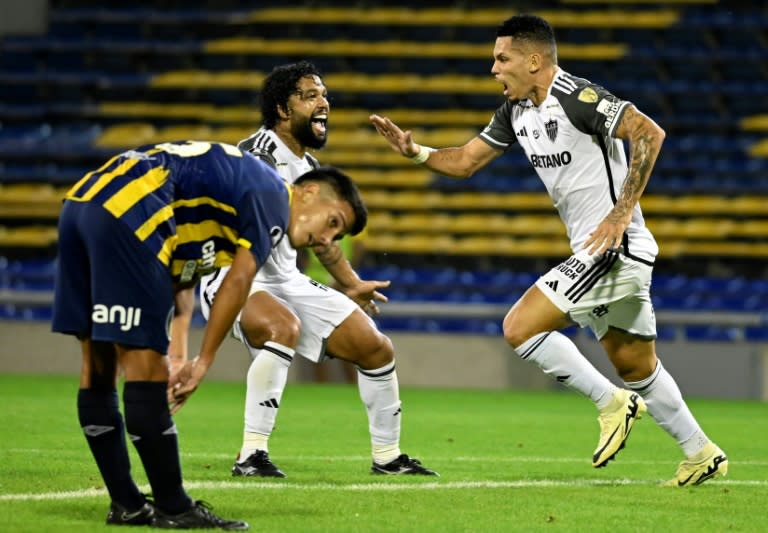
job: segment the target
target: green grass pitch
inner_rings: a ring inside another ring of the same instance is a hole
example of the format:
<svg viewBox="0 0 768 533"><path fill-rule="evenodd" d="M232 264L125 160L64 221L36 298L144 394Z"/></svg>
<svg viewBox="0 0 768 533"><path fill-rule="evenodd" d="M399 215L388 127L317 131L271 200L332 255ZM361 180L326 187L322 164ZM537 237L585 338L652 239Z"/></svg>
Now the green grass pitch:
<svg viewBox="0 0 768 533"><path fill-rule="evenodd" d="M689 399L689 404L705 430L730 456L730 475L688 490L661 488L657 484L672 476L681 456L677 445L647 416L636 425L626 448L605 469L592 469L591 456L598 435L597 414L589 402L570 392L553 392L403 389L402 449L442 474L436 479L371 476L367 418L354 385L288 385L275 432L270 442L270 456L289 476L282 480L231 478L229 471L241 441L244 384L205 382L177 416L186 488L194 498L210 502L223 516L248 520L255 532L407 532L608 531L615 532L712 531L768 531L765 512L768 507L768 406L758 402ZM76 411L77 377L0 375L0 532L75 532L108 530L104 523L109 500L78 425ZM137 455L130 446L135 477L143 488L147 485Z"/></svg>

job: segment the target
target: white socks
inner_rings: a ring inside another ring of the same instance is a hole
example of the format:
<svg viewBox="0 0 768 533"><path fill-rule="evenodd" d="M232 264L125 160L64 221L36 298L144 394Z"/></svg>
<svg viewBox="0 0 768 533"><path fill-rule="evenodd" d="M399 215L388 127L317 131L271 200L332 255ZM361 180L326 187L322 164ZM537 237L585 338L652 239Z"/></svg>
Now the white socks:
<svg viewBox="0 0 768 533"><path fill-rule="evenodd" d="M710 441L701 429L683 399L680 390L672 377L663 367L659 360L655 369L649 377L637 382L624 382L627 387L641 395L646 403L649 413L659 425L679 443L686 457L691 457Z"/></svg>
<svg viewBox="0 0 768 533"><path fill-rule="evenodd" d="M610 403L617 388L590 363L579 351L575 344L564 335L557 331L551 331L535 335L519 346L514 348L515 352L523 359L535 363L548 375L572 389L590 398L600 411Z"/></svg>
<svg viewBox="0 0 768 533"><path fill-rule="evenodd" d="M360 396L367 410L374 462L381 465L389 463L400 455L399 441L400 437L401 415L398 380L395 370L395 360L379 369L368 370L358 369L358 385Z"/></svg>
<svg viewBox="0 0 768 533"><path fill-rule="evenodd" d="M257 450L268 451L267 441L274 427L279 406L286 383L289 368L295 353L293 349L274 342L265 342L264 349L259 349L246 345L253 358L247 374L247 382L245 408L243 445L240 453L239 460L244 461Z"/></svg>
<svg viewBox="0 0 768 533"><path fill-rule="evenodd" d="M537 334L514 350L523 359L537 364L544 372L560 382L590 398L600 410L604 409L613 398L616 387L593 367L581 353L572 341L557 331ZM686 457L690 457L699 451L709 440L696 421L685 403L676 382L659 361L653 373L646 379L636 382L625 382L626 387L639 394L645 400L649 413L659 425L679 443Z"/></svg>

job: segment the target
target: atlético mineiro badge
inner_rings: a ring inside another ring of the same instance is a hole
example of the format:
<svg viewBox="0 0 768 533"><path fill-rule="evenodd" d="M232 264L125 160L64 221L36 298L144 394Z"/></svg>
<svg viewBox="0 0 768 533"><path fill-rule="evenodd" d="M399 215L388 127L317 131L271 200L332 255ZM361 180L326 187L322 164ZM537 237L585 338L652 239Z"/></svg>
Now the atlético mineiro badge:
<svg viewBox="0 0 768 533"><path fill-rule="evenodd" d="M545 123L545 129L550 141L554 143L557 136L558 130L558 124L556 120L553 119Z"/></svg>

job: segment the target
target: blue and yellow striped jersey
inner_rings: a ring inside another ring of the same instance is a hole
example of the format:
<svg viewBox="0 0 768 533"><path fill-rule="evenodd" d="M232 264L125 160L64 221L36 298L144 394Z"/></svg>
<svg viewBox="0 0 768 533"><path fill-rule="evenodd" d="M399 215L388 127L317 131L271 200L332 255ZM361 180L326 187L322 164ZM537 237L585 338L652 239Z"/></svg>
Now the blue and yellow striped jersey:
<svg viewBox="0 0 768 533"><path fill-rule="evenodd" d="M140 147L115 156L100 168L87 174L66 193L65 200L97 203L127 225L170 271L175 281L194 281L201 275L232 263L237 245L251 250L259 265L263 265L273 247L285 235L289 218L290 188L272 169L253 156L231 145L196 141L180 141Z"/></svg>

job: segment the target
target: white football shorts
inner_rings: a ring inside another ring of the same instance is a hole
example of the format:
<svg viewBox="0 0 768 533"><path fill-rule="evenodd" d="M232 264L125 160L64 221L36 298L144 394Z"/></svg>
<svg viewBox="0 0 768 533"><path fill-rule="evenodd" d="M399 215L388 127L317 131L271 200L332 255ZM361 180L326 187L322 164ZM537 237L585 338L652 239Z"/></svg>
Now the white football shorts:
<svg viewBox="0 0 768 533"><path fill-rule="evenodd" d="M540 277L535 284L559 309L568 315L570 319L581 327L589 327L598 339L602 339L610 326L647 339L656 339L656 320L650 296L650 289L653 266L628 258L622 254L610 251L602 255L590 255L585 251L580 251Z"/></svg>
<svg viewBox="0 0 768 533"><path fill-rule="evenodd" d="M321 284L298 271L291 278L274 283L253 281L250 294L262 291L266 291L291 310L301 321L300 337L296 349L296 353L313 362L320 362L324 359L327 339L336 328L357 308L357 304L345 295L334 289ZM201 306L204 317L208 319L211 304L224 276L223 268L219 273L204 277L201 283ZM243 342L239 324L240 315L239 313L232 333L234 337Z"/></svg>

